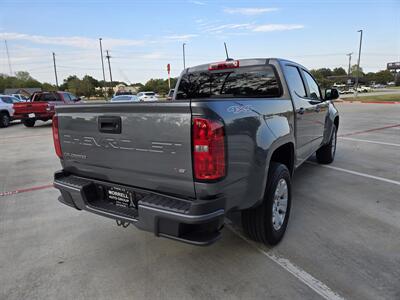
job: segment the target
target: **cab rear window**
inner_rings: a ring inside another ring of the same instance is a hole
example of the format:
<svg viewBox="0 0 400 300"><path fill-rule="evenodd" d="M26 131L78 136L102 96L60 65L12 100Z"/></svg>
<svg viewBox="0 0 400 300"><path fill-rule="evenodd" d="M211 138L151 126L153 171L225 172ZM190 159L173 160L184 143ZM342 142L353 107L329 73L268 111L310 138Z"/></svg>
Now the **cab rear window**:
<svg viewBox="0 0 400 300"><path fill-rule="evenodd" d="M279 97L281 94L280 86L273 68L269 66L264 66L256 68L243 68L227 71L215 72L201 71L184 74L181 79L179 85L176 98L178 100L189 99L212 98L230 98L235 97L239 98L252 97L262 98Z"/></svg>

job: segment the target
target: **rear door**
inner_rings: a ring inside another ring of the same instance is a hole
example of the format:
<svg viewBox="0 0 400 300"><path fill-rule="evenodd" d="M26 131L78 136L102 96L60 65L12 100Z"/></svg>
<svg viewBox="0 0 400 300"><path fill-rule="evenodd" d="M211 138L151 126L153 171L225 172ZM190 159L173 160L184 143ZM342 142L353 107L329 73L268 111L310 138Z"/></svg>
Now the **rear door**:
<svg viewBox="0 0 400 300"><path fill-rule="evenodd" d="M298 67L287 63L284 67L285 78L294 103L296 115L295 124L296 122L296 147L298 163L306 159L313 151L313 141L315 137L315 105L308 97L305 83Z"/></svg>
<svg viewBox="0 0 400 300"><path fill-rule="evenodd" d="M58 106L56 110L59 120L61 146L64 158L63 163L64 169L73 174L166 193L184 195L188 197L195 197L192 170L191 129L191 113L189 100L177 103L131 103L93 104Z"/></svg>
<svg viewBox="0 0 400 300"><path fill-rule="evenodd" d="M324 101L321 94L321 91L317 83L310 73L306 70L302 69L303 74L305 83L306 83L308 92L307 92L310 103L312 103L314 110L313 117L314 115L314 147L318 147L321 143L323 138L326 118L328 111L328 102Z"/></svg>

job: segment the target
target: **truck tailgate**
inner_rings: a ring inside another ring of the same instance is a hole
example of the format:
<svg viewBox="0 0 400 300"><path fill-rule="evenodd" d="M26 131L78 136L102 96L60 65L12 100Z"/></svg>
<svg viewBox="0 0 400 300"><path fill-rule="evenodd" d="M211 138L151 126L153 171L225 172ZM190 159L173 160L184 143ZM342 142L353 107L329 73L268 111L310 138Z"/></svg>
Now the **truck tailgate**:
<svg viewBox="0 0 400 300"><path fill-rule="evenodd" d="M62 163L65 171L73 174L166 193L184 195L190 198L195 196L192 171L191 140L191 113L189 101L178 103L128 103L92 104L69 106L57 106L56 111L58 116L59 132L63 157Z"/></svg>
<svg viewBox="0 0 400 300"><path fill-rule="evenodd" d="M48 102L42 102L39 101L35 102L26 102L14 103L13 107L16 115L32 113L44 113L48 112L46 110L48 106Z"/></svg>

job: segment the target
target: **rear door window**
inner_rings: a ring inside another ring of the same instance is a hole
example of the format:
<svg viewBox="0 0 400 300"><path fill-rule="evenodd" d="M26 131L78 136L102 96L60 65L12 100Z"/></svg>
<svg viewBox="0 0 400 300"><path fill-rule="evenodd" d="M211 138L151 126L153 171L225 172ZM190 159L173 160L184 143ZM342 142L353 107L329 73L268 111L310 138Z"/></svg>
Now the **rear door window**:
<svg viewBox="0 0 400 300"><path fill-rule="evenodd" d="M14 103L13 102L11 97L2 97L2 101L5 103L10 104Z"/></svg>
<svg viewBox="0 0 400 300"><path fill-rule="evenodd" d="M35 103L37 101L53 102L54 101L61 101L61 99L59 95L55 93L44 93L40 94L36 94L34 98Z"/></svg>
<svg viewBox="0 0 400 300"><path fill-rule="evenodd" d="M228 71L214 72L202 71L185 74L181 78L177 93L177 100L207 98L230 98L234 97L241 98L251 97L260 98L279 97L281 94L281 89L274 70L271 66L263 66L259 67L243 68Z"/></svg>
<svg viewBox="0 0 400 300"><path fill-rule="evenodd" d="M285 65L285 74L287 83L291 92L294 92L298 96L303 97L303 98L307 96L306 94L306 90L302 79L298 69L297 67L289 65Z"/></svg>
<svg viewBox="0 0 400 300"><path fill-rule="evenodd" d="M308 85L310 95L309 96L310 99L315 100L322 100L318 84L316 82L313 78L307 71L303 70L303 73L305 77L305 79Z"/></svg>
<svg viewBox="0 0 400 300"><path fill-rule="evenodd" d="M72 100L69 93L63 93L64 100L68 102L72 101Z"/></svg>

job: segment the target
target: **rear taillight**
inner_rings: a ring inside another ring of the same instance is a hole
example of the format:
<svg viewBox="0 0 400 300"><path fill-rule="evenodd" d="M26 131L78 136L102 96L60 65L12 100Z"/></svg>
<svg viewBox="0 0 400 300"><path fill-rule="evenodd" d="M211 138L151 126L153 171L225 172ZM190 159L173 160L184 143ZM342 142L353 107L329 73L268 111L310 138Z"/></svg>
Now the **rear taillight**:
<svg viewBox="0 0 400 300"><path fill-rule="evenodd" d="M224 125L219 121L202 118L193 118L192 130L193 152L193 159L194 177L198 180L218 180L225 176L226 172L225 141L225 136Z"/></svg>
<svg viewBox="0 0 400 300"><path fill-rule="evenodd" d="M235 68L239 68L239 60L230 60L232 61L227 61L214 63L210 64L208 68L209 71L216 70L230 69Z"/></svg>
<svg viewBox="0 0 400 300"><path fill-rule="evenodd" d="M52 126L53 138L55 150L56 153L59 158L62 158L62 153L60 141L59 135L58 118L56 115L54 115L52 121Z"/></svg>

